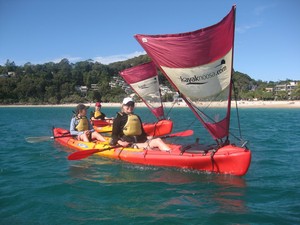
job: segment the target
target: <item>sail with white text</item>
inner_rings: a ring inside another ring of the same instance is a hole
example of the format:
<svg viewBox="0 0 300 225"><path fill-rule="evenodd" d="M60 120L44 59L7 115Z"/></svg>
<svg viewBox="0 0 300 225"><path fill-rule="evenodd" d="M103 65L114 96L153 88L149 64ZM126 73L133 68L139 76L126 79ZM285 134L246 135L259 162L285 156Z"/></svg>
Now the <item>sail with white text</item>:
<svg viewBox="0 0 300 225"><path fill-rule="evenodd" d="M231 11L225 18L215 25L191 32L175 34L153 35L135 35L135 37L156 65L163 73L192 110L196 116L202 123L216 141L224 142L223 138L228 139L230 118L231 94L231 79L233 63L234 30L235 24L235 6L233 6ZM209 106L221 102L224 109L213 109Z"/></svg>
<svg viewBox="0 0 300 225"><path fill-rule="evenodd" d="M196 117L203 125L216 143L214 144L206 144L206 140L196 138L196 142L188 144L183 144L179 146L180 152L176 160L166 163L164 160L154 162L161 165L182 165L184 160L191 161L195 160L195 164L185 165L185 168L193 168L197 167L201 170L222 173L238 175L245 175L251 163L251 152L247 147L246 142L232 134L229 130L230 126L232 82L234 42L235 22L235 16L236 6L234 5L228 15L217 24L191 32L174 34L152 35L147 35L137 34L135 37L151 59L166 77L174 88L185 101ZM241 141L240 146L230 141L231 135ZM175 156L178 152L174 146L171 153ZM191 157L188 159L183 157L185 156Z"/></svg>

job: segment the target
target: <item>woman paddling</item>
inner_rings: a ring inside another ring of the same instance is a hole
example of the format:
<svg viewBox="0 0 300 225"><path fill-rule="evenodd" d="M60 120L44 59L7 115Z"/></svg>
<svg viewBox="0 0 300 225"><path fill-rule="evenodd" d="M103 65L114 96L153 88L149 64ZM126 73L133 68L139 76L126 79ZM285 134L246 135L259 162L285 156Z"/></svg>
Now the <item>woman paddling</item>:
<svg viewBox="0 0 300 225"><path fill-rule="evenodd" d="M146 149L158 148L162 151L170 151L170 148L159 138L147 137L142 125L142 122L139 116L133 113L135 104L132 98L128 97L123 99L121 110L117 115L113 123L112 133L112 137L110 145L114 145L118 144L124 147L132 147Z"/></svg>

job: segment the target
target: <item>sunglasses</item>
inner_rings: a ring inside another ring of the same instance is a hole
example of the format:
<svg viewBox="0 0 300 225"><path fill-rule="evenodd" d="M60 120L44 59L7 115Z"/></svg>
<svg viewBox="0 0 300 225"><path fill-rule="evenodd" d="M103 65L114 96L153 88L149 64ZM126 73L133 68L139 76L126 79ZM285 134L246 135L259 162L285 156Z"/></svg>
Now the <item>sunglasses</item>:
<svg viewBox="0 0 300 225"><path fill-rule="evenodd" d="M129 103L125 105L129 107L134 107L135 105L135 103Z"/></svg>

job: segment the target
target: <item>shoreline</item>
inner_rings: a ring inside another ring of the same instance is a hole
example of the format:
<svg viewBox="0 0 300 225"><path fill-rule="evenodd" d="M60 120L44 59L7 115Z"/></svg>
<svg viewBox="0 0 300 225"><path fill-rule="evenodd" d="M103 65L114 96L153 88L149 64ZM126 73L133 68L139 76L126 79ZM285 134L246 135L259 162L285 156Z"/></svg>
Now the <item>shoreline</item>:
<svg viewBox="0 0 300 225"><path fill-rule="evenodd" d="M300 100L296 100L298 101L237 101L238 108L300 108ZM14 104L10 105L0 105L0 108L17 107L72 107L76 108L77 104L64 104L50 105L52 104L44 105L39 105ZM188 107L186 103L184 102L176 103L170 102L166 102L162 104L166 108L181 108ZM209 107L226 107L227 102L211 102ZM107 107L120 107L122 103L101 103L104 108ZM204 107L208 104L207 103L201 102L197 102L196 105ZM143 103L138 102L140 103L136 103L136 107L145 107L147 106ZM94 107L94 103L83 103L91 108L93 108ZM232 108L236 106L236 102L234 100L231 104Z"/></svg>

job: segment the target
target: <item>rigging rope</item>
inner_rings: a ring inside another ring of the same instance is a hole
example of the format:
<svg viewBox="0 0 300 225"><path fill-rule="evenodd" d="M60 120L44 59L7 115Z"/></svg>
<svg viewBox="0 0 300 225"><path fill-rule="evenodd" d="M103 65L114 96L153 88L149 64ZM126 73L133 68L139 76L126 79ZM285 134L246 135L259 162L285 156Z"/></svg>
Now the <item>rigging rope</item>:
<svg viewBox="0 0 300 225"><path fill-rule="evenodd" d="M239 113L237 101L237 93L234 83L233 79L231 78L232 79L232 83L235 100L236 106L237 117L238 123L239 134L242 141L243 140L241 130L240 124Z"/></svg>
<svg viewBox="0 0 300 225"><path fill-rule="evenodd" d="M209 108L209 107L212 103L213 100L211 100L207 106L205 108L201 109L195 104L191 101L189 101L192 106L200 113L201 113L203 117L205 116L206 118L212 122L216 122L215 120L205 113L205 110ZM241 131L239 117L239 113L238 113L237 113L238 125L240 137L238 137L234 134L232 132L228 131L230 135L231 135L235 138L240 141L244 141L241 134ZM215 140L219 146L220 143L217 141L219 140ZM224 140L220 139L221 143L223 143L223 141ZM236 104L237 111L238 112L238 108ZM215 97L217 98L220 94L219 95ZM222 127L222 128L226 129L223 127ZM233 86L234 88L234 85ZM235 91L235 88L234 89ZM236 96L235 97L236 99ZM225 142L226 144L226 141Z"/></svg>
<svg viewBox="0 0 300 225"><path fill-rule="evenodd" d="M174 102L166 115L166 118L168 118L170 113L173 108L175 104L175 100ZM166 108L165 105L164 108Z"/></svg>
<svg viewBox="0 0 300 225"><path fill-rule="evenodd" d="M174 107L176 103L176 101L174 101L170 109L168 110L167 117L168 118L171 111ZM197 120L197 118L195 118L194 121L192 121L190 125L189 125L184 129L190 129L192 126ZM175 143L180 137L175 137L177 138L173 139Z"/></svg>

